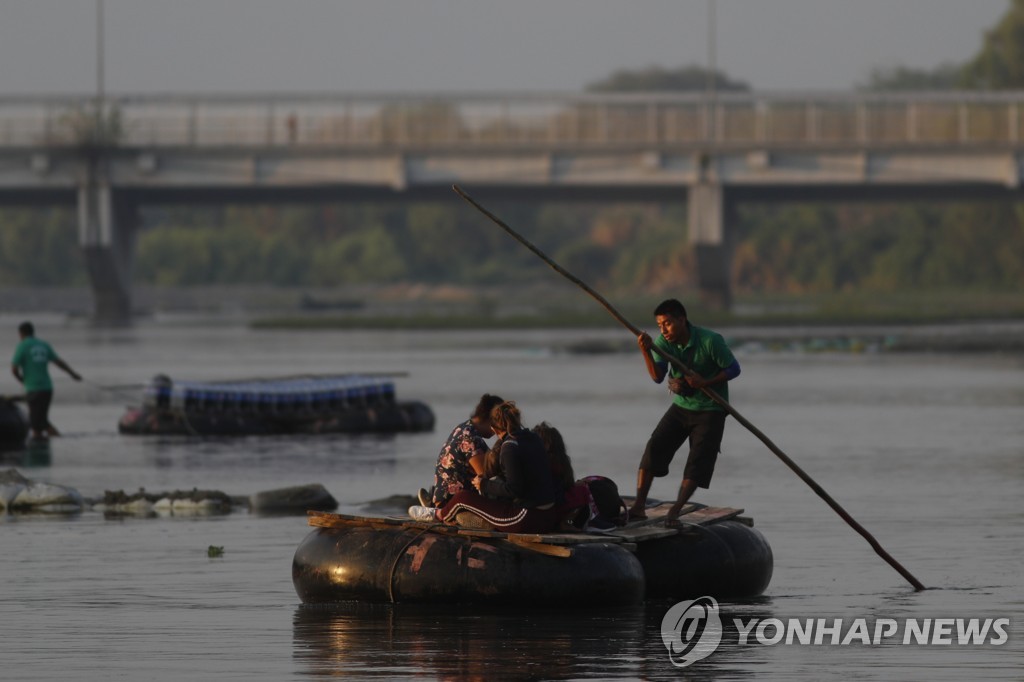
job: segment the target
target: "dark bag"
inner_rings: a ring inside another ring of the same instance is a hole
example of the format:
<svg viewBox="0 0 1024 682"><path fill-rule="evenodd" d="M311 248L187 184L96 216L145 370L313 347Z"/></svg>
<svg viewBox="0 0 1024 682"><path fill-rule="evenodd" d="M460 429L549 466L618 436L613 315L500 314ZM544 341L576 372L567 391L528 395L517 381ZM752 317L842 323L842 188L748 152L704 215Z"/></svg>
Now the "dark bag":
<svg viewBox="0 0 1024 682"><path fill-rule="evenodd" d="M611 479L601 476L589 476L578 481L587 487L589 494L590 518L586 526L601 529L605 529L623 525L628 522L628 508L619 493L617 484Z"/></svg>

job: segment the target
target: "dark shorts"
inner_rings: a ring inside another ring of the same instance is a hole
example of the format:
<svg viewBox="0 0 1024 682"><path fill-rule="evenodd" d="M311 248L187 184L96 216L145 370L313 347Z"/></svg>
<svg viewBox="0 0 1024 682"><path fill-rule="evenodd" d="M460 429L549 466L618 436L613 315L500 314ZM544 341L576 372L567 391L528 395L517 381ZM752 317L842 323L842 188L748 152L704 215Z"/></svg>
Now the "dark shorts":
<svg viewBox="0 0 1024 682"><path fill-rule="evenodd" d="M684 478L695 482L698 487L707 488L710 483L721 444L727 412L721 411L694 411L683 409L674 404L668 409L656 427L648 442L640 464L640 469L648 471L655 477L663 477L669 473L669 465L680 447L689 438L690 449L684 472Z"/></svg>
<svg viewBox="0 0 1024 682"><path fill-rule="evenodd" d="M26 393L26 402L28 406L30 427L35 431L40 432L46 431L49 425L48 414L53 395L53 391L34 391Z"/></svg>

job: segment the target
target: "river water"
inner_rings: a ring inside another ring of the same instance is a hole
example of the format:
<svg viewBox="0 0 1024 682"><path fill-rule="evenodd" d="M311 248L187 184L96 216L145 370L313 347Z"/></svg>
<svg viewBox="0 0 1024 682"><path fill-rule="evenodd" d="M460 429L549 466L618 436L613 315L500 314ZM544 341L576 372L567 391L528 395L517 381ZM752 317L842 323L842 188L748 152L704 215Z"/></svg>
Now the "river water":
<svg viewBox="0 0 1024 682"><path fill-rule="evenodd" d="M860 679L1022 679L1024 624L1024 357L1008 356L737 350L744 372L731 386L732 402L839 501L930 590L917 593L759 441L731 420L711 490L699 491L695 502L744 508L774 548L775 575L763 598L720 604L725 633L717 652L685 669L672 666L659 631L670 602L630 609L570 612L424 608L402 605L301 606L290 581L291 555L309 530L303 517L259 517L243 511L224 516L107 519L92 510L72 516L0 515L0 668L3 679L298 679L335 676L394 679ZM350 513L366 513L366 503L426 485L446 430L466 416L483 391L517 400L528 423L546 420L563 430L578 475L607 474L629 494L644 441L669 400L664 389L649 382L637 353L573 355L558 351L566 342L618 340L623 331L332 332L252 331L239 322L159 318L126 330L99 330L59 317L35 316L37 331L90 382L76 384L57 370L52 420L65 434L48 448L5 454L5 463L31 478L73 486L89 497L111 489L217 488L234 495L311 482L323 483ZM117 434L116 420L139 391L118 386L142 383L158 371L183 379L219 379L349 371L409 372L396 380L399 397L425 399L439 417L437 431L425 434L216 439L128 437ZM858 619L1009 619L1005 644L953 644L903 645L898 637L874 644L820 645L741 643L734 621L841 618L846 629ZM655 481L652 497L672 498L682 467L678 461L671 477ZM13 350L17 319L0 318ZM11 378L0 381L0 393L17 391ZM223 557L209 558L209 545L224 547Z"/></svg>

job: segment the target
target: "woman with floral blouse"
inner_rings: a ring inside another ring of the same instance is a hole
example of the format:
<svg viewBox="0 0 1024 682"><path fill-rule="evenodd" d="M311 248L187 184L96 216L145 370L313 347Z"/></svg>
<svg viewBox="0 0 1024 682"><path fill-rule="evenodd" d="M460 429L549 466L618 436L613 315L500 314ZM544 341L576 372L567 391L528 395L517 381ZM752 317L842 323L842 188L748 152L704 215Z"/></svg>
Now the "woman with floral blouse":
<svg viewBox="0 0 1024 682"><path fill-rule="evenodd" d="M467 489L472 489L472 480L483 471L483 460L489 448L485 440L494 435L491 425L491 410L505 401L500 397L485 393L480 399L470 418L456 426L449 436L438 457L435 473L432 497L432 506L436 508L442 507L456 494Z"/></svg>

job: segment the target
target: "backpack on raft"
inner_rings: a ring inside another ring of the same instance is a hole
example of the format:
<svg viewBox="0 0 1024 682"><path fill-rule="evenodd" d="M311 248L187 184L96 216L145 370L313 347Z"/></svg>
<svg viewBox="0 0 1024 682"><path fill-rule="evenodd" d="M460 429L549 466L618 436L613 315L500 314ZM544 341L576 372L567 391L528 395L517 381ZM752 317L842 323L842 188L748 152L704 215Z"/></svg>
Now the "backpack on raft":
<svg viewBox="0 0 1024 682"><path fill-rule="evenodd" d="M611 479L601 476L589 476L577 481L575 486L567 492L566 501L568 505L577 508L568 522L578 530L584 530L588 528L607 529L623 525L628 521L628 508L619 494L617 484Z"/></svg>

